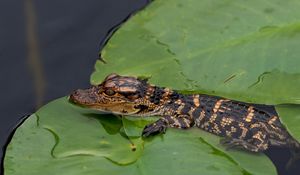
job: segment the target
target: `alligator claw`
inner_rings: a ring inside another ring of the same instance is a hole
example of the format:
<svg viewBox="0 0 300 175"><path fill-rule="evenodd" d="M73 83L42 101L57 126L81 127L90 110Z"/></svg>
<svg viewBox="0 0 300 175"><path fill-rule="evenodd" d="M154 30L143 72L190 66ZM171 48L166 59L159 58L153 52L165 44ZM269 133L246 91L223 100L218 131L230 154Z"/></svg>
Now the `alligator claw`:
<svg viewBox="0 0 300 175"><path fill-rule="evenodd" d="M161 133L165 133L167 128L167 126L166 122L162 120L158 120L157 122L153 123L150 124L145 127L142 134L143 137L147 137L151 135L156 135Z"/></svg>

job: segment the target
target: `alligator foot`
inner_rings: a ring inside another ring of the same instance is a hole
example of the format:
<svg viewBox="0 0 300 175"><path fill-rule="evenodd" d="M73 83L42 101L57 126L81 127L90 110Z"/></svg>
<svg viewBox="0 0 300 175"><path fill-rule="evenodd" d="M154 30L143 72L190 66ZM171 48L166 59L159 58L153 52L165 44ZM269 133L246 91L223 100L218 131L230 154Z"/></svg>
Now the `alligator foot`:
<svg viewBox="0 0 300 175"><path fill-rule="evenodd" d="M160 119L155 122L148 125L144 128L142 135L143 137L147 137L151 135L156 135L161 133L165 133L167 128L167 123L164 119Z"/></svg>

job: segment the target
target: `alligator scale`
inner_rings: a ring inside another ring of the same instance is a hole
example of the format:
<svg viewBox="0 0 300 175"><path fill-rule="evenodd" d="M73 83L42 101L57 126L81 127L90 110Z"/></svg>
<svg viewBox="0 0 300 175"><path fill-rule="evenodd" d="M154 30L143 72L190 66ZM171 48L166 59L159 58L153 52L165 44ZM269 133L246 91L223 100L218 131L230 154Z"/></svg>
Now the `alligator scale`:
<svg viewBox="0 0 300 175"><path fill-rule="evenodd" d="M278 116L270 114L249 104L219 97L199 94L188 95L184 95L168 88L163 88L148 84L146 80L142 80L134 77L122 76L115 74L110 74L101 84L85 90L76 90L70 96L70 101L76 104L86 107L106 112L123 115L128 115L140 117L143 116L161 116L161 118L155 122L146 126L143 132L144 137L165 132L167 127L171 127L185 129L195 126L214 134L225 137L221 142L230 147L239 147L254 152L259 152L267 149L271 146L286 147L294 149L299 149L300 145L296 140L291 137L280 121Z"/></svg>

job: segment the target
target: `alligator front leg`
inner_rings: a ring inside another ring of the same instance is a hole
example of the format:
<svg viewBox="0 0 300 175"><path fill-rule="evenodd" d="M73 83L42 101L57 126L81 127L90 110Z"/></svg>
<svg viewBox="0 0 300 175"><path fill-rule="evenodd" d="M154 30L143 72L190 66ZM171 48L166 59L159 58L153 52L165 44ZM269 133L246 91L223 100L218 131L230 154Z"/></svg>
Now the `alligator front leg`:
<svg viewBox="0 0 300 175"><path fill-rule="evenodd" d="M191 127L193 124L194 123L190 116L183 115L179 115L175 117L173 116L165 116L161 118L155 122L148 125L144 128L142 136L145 137L147 137L151 135L155 135L161 133L165 133L167 127L181 128L184 129Z"/></svg>
<svg viewBox="0 0 300 175"><path fill-rule="evenodd" d="M155 122L148 125L144 128L142 135L143 137L147 137L151 135L155 135L161 133L165 133L168 126L168 123L165 118L161 118Z"/></svg>

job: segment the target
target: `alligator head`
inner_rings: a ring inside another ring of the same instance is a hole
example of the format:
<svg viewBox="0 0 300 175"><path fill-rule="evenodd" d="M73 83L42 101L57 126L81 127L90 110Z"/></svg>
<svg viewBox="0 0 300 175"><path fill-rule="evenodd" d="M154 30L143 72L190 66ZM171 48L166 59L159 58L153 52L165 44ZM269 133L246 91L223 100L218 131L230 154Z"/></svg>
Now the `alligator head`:
<svg viewBox="0 0 300 175"><path fill-rule="evenodd" d="M149 97L151 93L154 89L154 87L150 85L144 80L135 77L123 76L118 75L113 73L113 74L108 75L102 83L84 90L80 89L73 92L70 96L69 100L75 104L89 108L98 110L104 112L126 115L143 115L143 113L149 114L149 112L154 111L155 105L149 101Z"/></svg>

